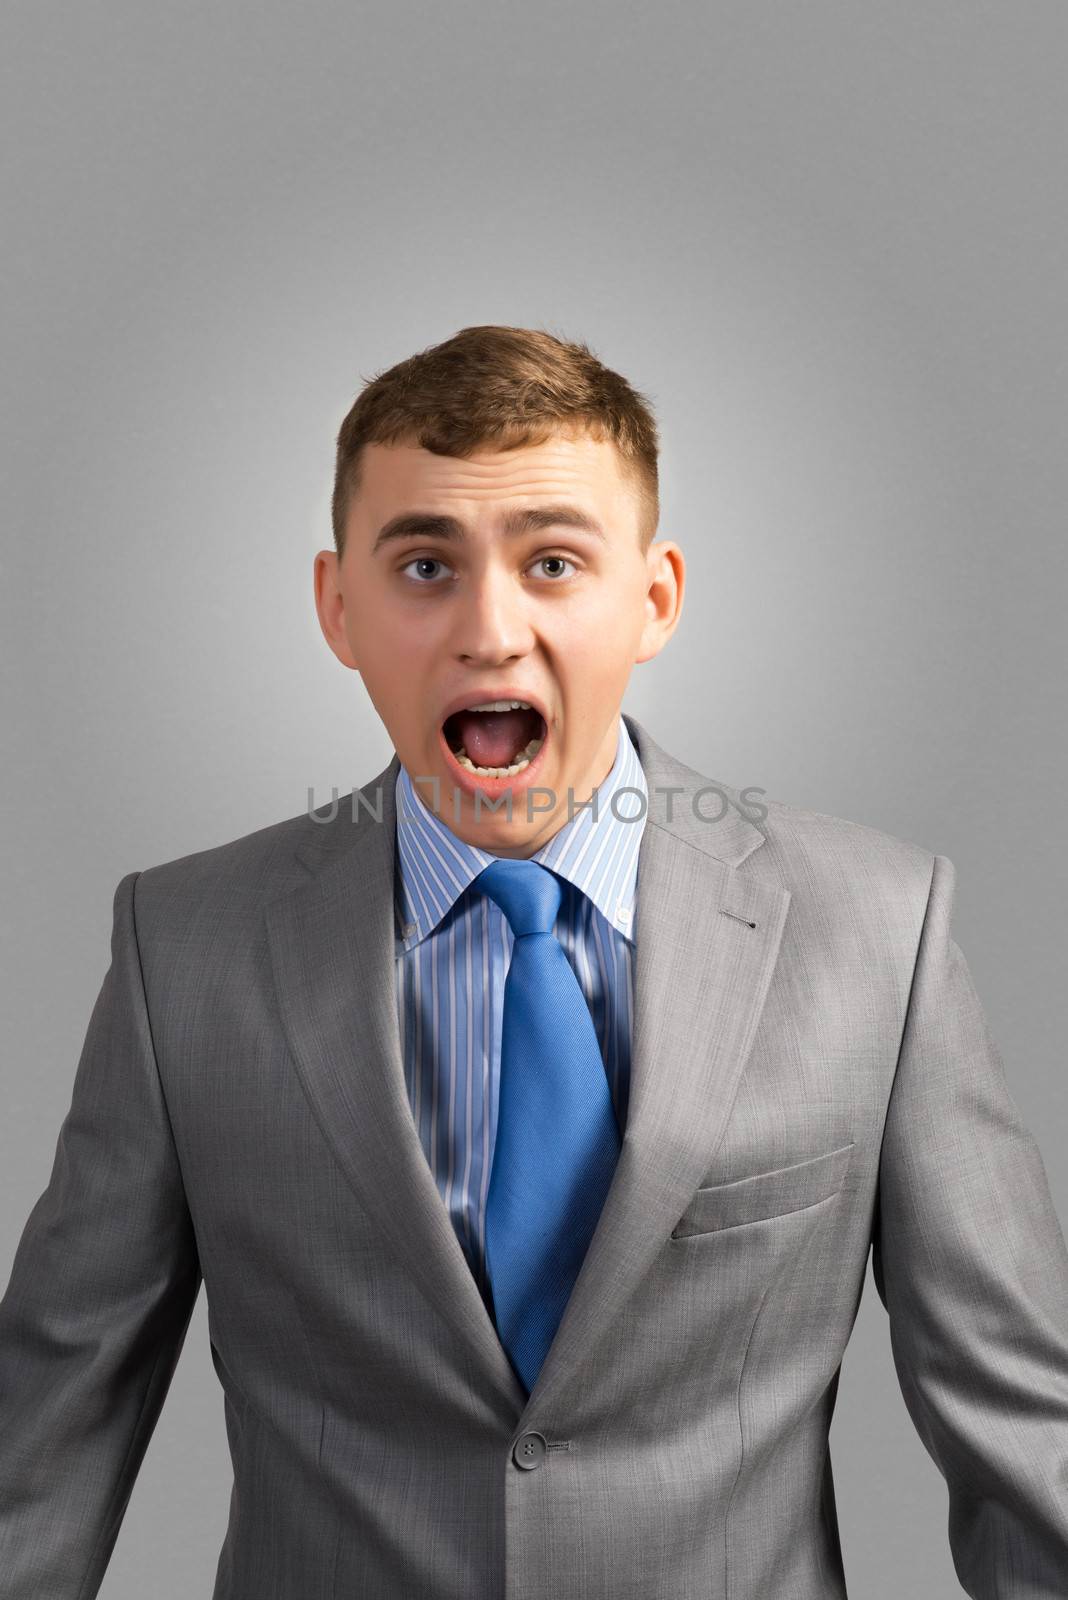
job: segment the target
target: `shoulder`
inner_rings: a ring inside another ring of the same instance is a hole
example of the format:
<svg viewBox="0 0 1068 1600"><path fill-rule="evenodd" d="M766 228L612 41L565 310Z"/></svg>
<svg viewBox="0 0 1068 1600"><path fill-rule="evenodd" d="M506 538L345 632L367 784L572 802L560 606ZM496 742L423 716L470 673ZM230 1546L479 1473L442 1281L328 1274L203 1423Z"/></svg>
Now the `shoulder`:
<svg viewBox="0 0 1068 1600"><path fill-rule="evenodd" d="M223 842L153 865L131 874L138 931L181 937L193 928L206 926L233 931L259 918L269 901L308 880L308 870L305 864L327 822L323 806L312 812L306 811Z"/></svg>
<svg viewBox="0 0 1068 1600"><path fill-rule="evenodd" d="M792 895L792 910L810 924L846 924L860 933L866 929L894 930L913 945L919 936L938 865L951 879L953 865L928 847L863 822L778 801L763 800L764 820L754 819L766 842L751 858L753 869L775 877Z"/></svg>
<svg viewBox="0 0 1068 1600"><path fill-rule="evenodd" d="M937 858L930 849L864 822L813 810L772 797L761 787L738 788L693 767L659 745L641 723L628 716L627 727L638 746L651 794L650 819L690 845L720 859L745 876L757 878L788 890L797 902L853 901L861 904L873 897L904 898L911 907L918 895L925 905ZM668 794L678 797L671 810L665 801Z"/></svg>
<svg viewBox="0 0 1068 1600"><path fill-rule="evenodd" d="M807 867L835 871L887 874L929 882L936 853L922 844L902 838L876 826L858 820L805 808L779 800L764 798L761 804L767 815L758 823L775 856L801 870Z"/></svg>

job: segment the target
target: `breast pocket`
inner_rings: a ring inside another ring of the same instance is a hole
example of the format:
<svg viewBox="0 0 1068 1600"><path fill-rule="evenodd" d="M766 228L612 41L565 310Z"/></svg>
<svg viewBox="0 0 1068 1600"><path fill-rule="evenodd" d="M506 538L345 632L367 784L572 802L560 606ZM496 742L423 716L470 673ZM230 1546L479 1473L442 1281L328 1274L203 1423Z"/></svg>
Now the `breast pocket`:
<svg viewBox="0 0 1068 1600"><path fill-rule="evenodd" d="M680 1239L736 1227L792 1213L816 1205L837 1193L843 1183L854 1146L852 1141L833 1150L792 1165L751 1175L745 1178L700 1188L672 1231L672 1239Z"/></svg>

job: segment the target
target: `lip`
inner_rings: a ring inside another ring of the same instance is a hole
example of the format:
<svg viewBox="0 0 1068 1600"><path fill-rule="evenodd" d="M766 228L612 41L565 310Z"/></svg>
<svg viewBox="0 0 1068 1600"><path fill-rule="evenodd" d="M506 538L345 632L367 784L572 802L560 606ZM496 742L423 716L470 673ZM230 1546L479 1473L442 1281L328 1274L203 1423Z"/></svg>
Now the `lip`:
<svg viewBox="0 0 1068 1600"><path fill-rule="evenodd" d="M438 726L438 737L446 765L457 788L471 797L480 793L494 800L511 789L514 795L521 793L537 781L551 739L550 722L543 702L528 690L516 686L490 689L478 688L454 699L443 711ZM536 755L521 773L511 776L481 778L470 772L457 761L444 734L443 724L454 713L485 701L512 699L525 701L541 714L544 728L543 742Z"/></svg>
<svg viewBox="0 0 1068 1600"><path fill-rule="evenodd" d="M446 719L458 711L466 709L473 704L479 704L494 700L521 700L526 702L539 712L548 730L549 720L545 706L541 700L527 689L506 686L501 688L474 688L450 701L441 712L438 725L440 729Z"/></svg>

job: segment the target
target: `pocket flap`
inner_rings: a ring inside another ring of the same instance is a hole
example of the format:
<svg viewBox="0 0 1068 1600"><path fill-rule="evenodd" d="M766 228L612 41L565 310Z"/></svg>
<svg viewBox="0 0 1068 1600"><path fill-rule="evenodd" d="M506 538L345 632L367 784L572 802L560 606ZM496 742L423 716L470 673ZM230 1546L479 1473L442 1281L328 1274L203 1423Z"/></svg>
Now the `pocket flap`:
<svg viewBox="0 0 1068 1600"><path fill-rule="evenodd" d="M798 1163L727 1182L699 1188L672 1232L673 1239L759 1221L807 1208L835 1194L843 1182L854 1146L852 1142Z"/></svg>

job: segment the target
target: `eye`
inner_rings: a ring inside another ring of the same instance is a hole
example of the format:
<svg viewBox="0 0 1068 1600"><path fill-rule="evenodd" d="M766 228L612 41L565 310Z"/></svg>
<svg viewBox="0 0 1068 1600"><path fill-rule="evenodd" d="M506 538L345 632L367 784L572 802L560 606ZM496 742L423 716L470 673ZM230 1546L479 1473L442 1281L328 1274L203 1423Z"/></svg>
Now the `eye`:
<svg viewBox="0 0 1068 1600"><path fill-rule="evenodd" d="M424 568L428 566L433 567L440 567L445 565L437 558L424 556L411 559L401 571L406 573L409 567ZM430 586L428 582L422 581L428 576L424 573L412 580L422 586ZM435 575L430 574L430 579Z"/></svg>
<svg viewBox="0 0 1068 1600"><path fill-rule="evenodd" d="M568 558L558 555L548 555L541 557L535 562L535 566L545 563L562 563L569 566L575 566ZM570 574L555 572L547 575L553 578L567 577Z"/></svg>

